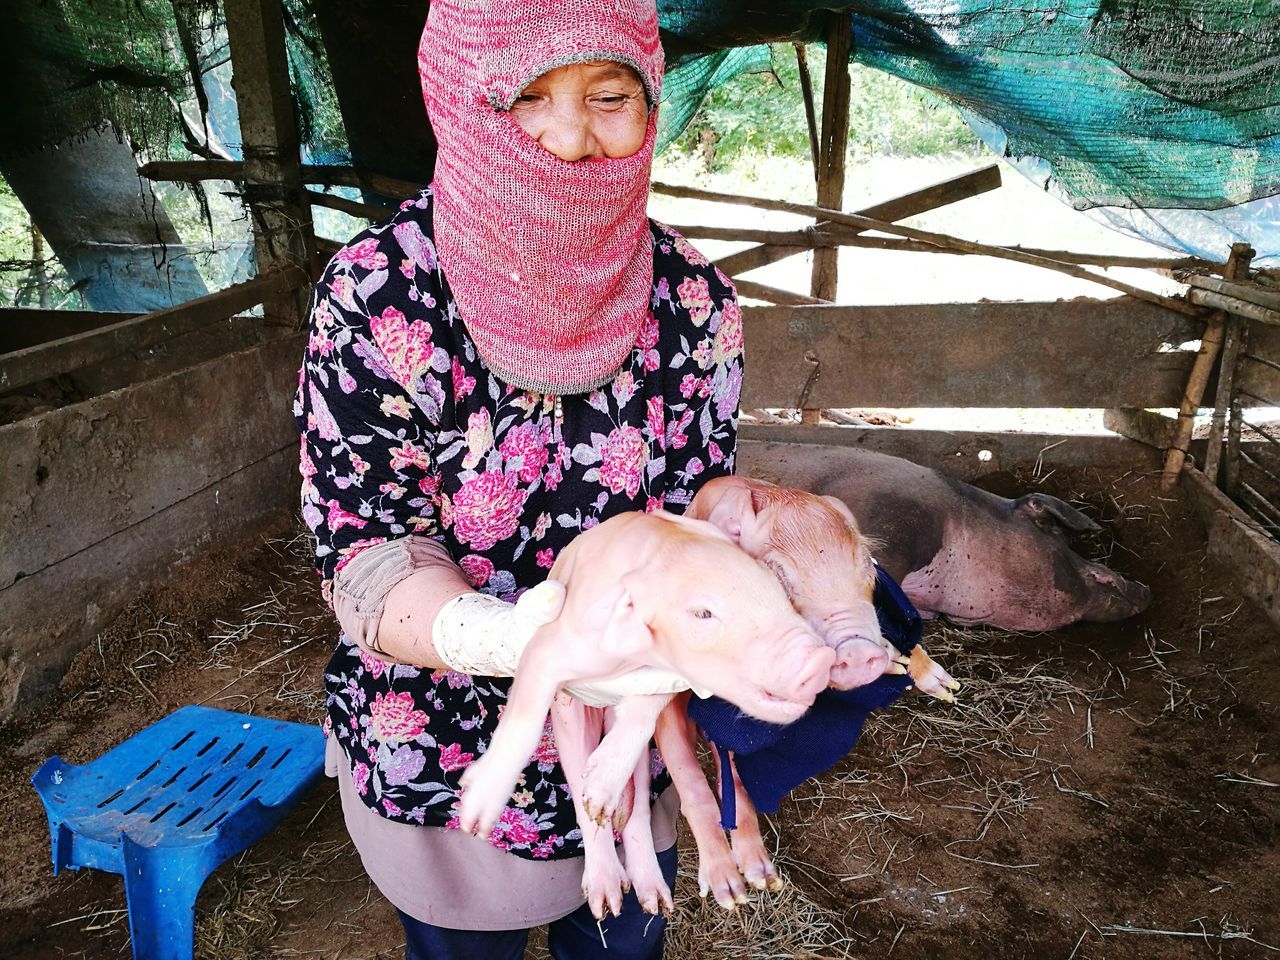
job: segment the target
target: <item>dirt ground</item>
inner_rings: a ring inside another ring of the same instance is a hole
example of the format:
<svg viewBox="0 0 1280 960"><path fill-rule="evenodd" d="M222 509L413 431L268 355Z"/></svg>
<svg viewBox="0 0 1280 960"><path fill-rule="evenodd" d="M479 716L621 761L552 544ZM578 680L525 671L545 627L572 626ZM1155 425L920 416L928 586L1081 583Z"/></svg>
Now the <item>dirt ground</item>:
<svg viewBox="0 0 1280 960"><path fill-rule="evenodd" d="M691 843L685 843L668 957L705 959L738 957L1095 958L1248 958L1280 955L1277 824L1280 813L1280 656L1272 627L1236 594L1229 573L1207 562L1200 530L1182 501L1160 497L1151 478L1058 471L1043 479L996 474L982 484L1006 495L1037 487L1081 504L1105 529L1079 549L1150 585L1156 598L1148 613L1124 623L1087 625L1035 636L930 624L928 648L965 686L955 707L912 696L872 719L856 751L831 773L798 789L767 828L789 886L728 916L698 900ZM192 702L300 721L319 720L321 677L334 634L302 541L287 517L276 528L239 551L208 555L176 572L171 586L142 598L83 654L48 707L0 729L0 829L5 839L6 867L0 874L0 958L123 957L130 951L119 877L87 870L52 877L46 821L28 776L50 754L84 762L177 707ZM198 906L197 956L205 958L398 958L402 941L392 910L371 886L344 832L334 788L326 780L270 837L209 878Z"/></svg>

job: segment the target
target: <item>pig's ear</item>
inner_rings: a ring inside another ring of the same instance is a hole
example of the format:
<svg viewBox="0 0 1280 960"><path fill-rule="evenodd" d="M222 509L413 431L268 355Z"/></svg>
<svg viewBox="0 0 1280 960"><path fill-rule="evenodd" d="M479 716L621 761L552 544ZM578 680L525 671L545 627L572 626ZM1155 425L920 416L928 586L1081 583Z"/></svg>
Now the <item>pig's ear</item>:
<svg viewBox="0 0 1280 960"><path fill-rule="evenodd" d="M620 657L632 658L647 652L653 645L653 634L637 606L636 595L645 588L641 577L632 571L621 578L621 590L602 632L601 644L606 650Z"/></svg>
<svg viewBox="0 0 1280 960"><path fill-rule="evenodd" d="M836 497L828 495L822 495L822 499L828 503L842 515L847 521L852 529L857 530L858 528L857 521L850 509L844 501Z"/></svg>
<svg viewBox="0 0 1280 960"><path fill-rule="evenodd" d="M736 485L726 490L716 503L707 519L739 545L745 532L754 530L756 523L756 513L750 489L744 486Z"/></svg>
<svg viewBox="0 0 1280 960"><path fill-rule="evenodd" d="M1013 505L1014 512L1028 518L1039 528L1048 532L1056 532L1056 528L1060 526L1075 531L1084 531L1095 532L1101 529L1094 521L1080 511L1057 498L1043 493L1032 493L1024 496L1016 500Z"/></svg>

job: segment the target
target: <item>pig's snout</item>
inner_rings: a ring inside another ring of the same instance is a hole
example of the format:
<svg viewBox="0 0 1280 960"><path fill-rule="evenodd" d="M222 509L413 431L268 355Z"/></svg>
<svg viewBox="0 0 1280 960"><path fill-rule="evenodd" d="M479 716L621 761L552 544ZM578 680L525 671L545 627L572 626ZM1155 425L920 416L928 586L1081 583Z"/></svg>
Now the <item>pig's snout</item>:
<svg viewBox="0 0 1280 960"><path fill-rule="evenodd" d="M786 652L775 664L776 672L772 669L766 688L774 696L806 706L811 705L818 694L828 686L831 672L837 653L819 642L817 638L807 630L793 632L782 647Z"/></svg>
<svg viewBox="0 0 1280 960"><path fill-rule="evenodd" d="M1087 572L1088 578L1093 581L1094 587L1083 619L1104 622L1121 620L1145 611L1150 604L1152 597L1150 589L1140 582L1128 580L1108 568L1096 565L1090 567Z"/></svg>
<svg viewBox="0 0 1280 960"><path fill-rule="evenodd" d="M872 682L888 671L890 663L889 656L884 647L866 638L856 637L841 642L835 650L836 658L830 672L830 684L837 689L850 690Z"/></svg>

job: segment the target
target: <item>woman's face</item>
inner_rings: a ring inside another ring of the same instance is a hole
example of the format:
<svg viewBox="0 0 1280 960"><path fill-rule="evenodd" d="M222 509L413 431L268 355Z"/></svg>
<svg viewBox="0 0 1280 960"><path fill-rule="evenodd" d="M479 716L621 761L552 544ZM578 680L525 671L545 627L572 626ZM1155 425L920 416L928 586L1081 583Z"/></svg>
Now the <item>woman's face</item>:
<svg viewBox="0 0 1280 960"><path fill-rule="evenodd" d="M612 61L595 61L565 65L551 70L535 79L523 90L510 109L513 119L546 150L565 161L576 161L588 158L622 158L636 153L644 143L648 121L648 108L643 83L631 67Z"/></svg>

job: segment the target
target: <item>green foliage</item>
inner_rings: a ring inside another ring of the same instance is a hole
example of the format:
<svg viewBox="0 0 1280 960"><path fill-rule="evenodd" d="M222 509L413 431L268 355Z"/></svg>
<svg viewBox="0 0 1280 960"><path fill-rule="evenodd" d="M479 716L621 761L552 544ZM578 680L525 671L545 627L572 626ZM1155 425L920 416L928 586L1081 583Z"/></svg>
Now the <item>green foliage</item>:
<svg viewBox="0 0 1280 960"><path fill-rule="evenodd" d="M709 169L723 169L756 156L810 157L810 144L798 65L794 49L790 44L773 45L773 73L744 74L711 92L683 134L671 145L672 152L702 155ZM979 150L979 141L952 106L932 93L872 68L854 64L851 69L850 151L855 158L873 155L924 156ZM813 44L807 48L809 69L815 88L815 112L820 124L825 48Z"/></svg>

